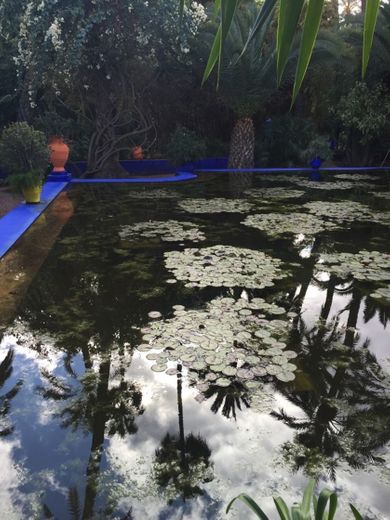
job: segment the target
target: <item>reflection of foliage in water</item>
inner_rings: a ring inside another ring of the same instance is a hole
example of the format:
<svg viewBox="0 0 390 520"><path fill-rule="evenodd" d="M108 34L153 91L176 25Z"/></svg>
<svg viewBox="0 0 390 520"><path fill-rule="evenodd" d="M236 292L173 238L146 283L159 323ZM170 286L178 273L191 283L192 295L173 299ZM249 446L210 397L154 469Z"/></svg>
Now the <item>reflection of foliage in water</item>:
<svg viewBox="0 0 390 520"><path fill-rule="evenodd" d="M210 482L214 477L212 469L209 460L211 452L206 443L201 437L190 434L185 437L183 448L179 438L168 433L161 442L160 446L156 451L155 461L153 465L153 470L157 483L164 489L164 493L170 501L174 500L178 494L184 499L188 499L204 493L198 484Z"/></svg>
<svg viewBox="0 0 390 520"><path fill-rule="evenodd" d="M337 318L328 324L321 321L309 331L301 320L297 332L297 340L301 344L300 362L303 369L310 377L311 388L305 391L289 392L288 388L281 390L291 402L300 408L304 413L304 417L294 417L282 410L272 412L272 415L297 432L293 442L287 442L282 447L283 457L295 471L302 467L307 474L318 477L322 473L327 473L334 479L337 466L344 460L353 468L364 467L367 462L382 463L377 453L390 439L390 406L388 398L389 377L384 374L373 355L369 351L367 342L358 347L359 338L352 328L341 328Z"/></svg>
<svg viewBox="0 0 390 520"><path fill-rule="evenodd" d="M19 381L12 388L2 395L0 395L0 437L4 437L10 435L14 429L10 424L7 416L9 415L12 400L18 393L23 382ZM14 354L13 350L10 349L0 365L0 389L2 389L6 382L10 377L12 373L12 366Z"/></svg>

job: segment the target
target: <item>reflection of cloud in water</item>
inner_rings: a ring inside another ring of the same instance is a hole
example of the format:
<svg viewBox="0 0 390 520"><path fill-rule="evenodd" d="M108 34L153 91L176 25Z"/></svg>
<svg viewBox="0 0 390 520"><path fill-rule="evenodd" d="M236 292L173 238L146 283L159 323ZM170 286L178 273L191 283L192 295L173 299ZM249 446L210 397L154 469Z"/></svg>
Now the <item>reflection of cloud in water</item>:
<svg viewBox="0 0 390 520"><path fill-rule="evenodd" d="M12 455L13 450L20 447L20 442L15 439L12 441L6 441L2 440L0 443L0 465L1 469L0 474L0 495L1 517L8 520L19 519L21 518L21 511L20 500L22 498L18 492L18 488L21 484L23 482L24 476L22 467L15 465Z"/></svg>

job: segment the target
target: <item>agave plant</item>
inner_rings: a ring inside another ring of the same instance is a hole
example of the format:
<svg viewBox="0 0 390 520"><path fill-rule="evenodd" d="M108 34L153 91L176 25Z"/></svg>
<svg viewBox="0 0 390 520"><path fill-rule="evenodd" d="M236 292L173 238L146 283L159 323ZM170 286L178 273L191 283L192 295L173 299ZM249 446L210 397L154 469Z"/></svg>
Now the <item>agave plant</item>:
<svg viewBox="0 0 390 520"><path fill-rule="evenodd" d="M304 492L303 498L301 504L295 503L290 509L282 497L273 498L276 509L279 515L280 520L333 520L336 514L338 502L336 494L327 488L323 489L317 498L314 491L315 485L315 480L311 478ZM269 520L269 518L260 507L252 498L245 494L240 494L231 501L226 510L227 514L233 505L237 500L241 500L245 504L262 520ZM351 510L354 516L355 520L363 520L363 518L354 506L350 504Z"/></svg>

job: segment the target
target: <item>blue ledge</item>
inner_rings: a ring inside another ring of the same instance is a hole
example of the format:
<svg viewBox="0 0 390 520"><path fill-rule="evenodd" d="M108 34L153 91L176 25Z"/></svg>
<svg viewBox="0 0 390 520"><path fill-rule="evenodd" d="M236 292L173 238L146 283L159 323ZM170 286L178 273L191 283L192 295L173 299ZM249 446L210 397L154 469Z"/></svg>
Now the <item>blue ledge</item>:
<svg viewBox="0 0 390 520"><path fill-rule="evenodd" d="M284 172L309 172L313 171L313 168L308 168L302 167L300 168L261 168L239 169L198 169L197 171L200 173L231 173L235 172L242 173L261 173ZM381 170L386 171L390 171L390 167L383 167L321 167L317 170L322 171L353 171L351 172L360 171L377 171Z"/></svg>
<svg viewBox="0 0 390 520"><path fill-rule="evenodd" d="M177 182L191 180L196 179L198 175L188 172L184 171L180 171L176 174L171 176L158 177L154 176L150 177L126 178L112 178L107 179L89 178L84 179L74 178L71 181L72 184L103 183L136 183L140 184L151 183L156 183Z"/></svg>
<svg viewBox="0 0 390 520"><path fill-rule="evenodd" d="M1 259L15 243L39 217L43 212L67 185L69 183L63 182L51 182L45 184L42 191L41 200L41 204L21 204L0 219L0 257Z"/></svg>

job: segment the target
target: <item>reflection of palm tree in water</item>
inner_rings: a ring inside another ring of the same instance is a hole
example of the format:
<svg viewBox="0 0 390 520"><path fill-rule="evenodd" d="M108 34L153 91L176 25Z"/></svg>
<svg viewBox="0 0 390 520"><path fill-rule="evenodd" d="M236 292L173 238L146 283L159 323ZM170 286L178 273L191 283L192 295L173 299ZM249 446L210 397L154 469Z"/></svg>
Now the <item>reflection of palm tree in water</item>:
<svg viewBox="0 0 390 520"><path fill-rule="evenodd" d="M4 437L12 433L14 428L9 425L7 418L9 412L12 399L16 396L20 389L22 382L18 381L14 386L14 387L3 395L0 395L0 437ZM6 382L10 377L12 373L12 365L14 354L13 350L11 348L4 359L0 364L0 389L2 389Z"/></svg>
<svg viewBox="0 0 390 520"><path fill-rule="evenodd" d="M86 367L85 373L79 380L80 386L76 389L55 376L44 371L43 375L50 385L40 389L44 397L69 402L61 411L62 425L73 429L82 428L87 432L92 431L91 449L87 466L84 508L82 515L83 519L93 518L94 512L94 506L97 494L97 486L106 433L110 436L117 434L123 437L137 432L136 417L143 413L141 391L135 384L124 381L125 369L122 364L120 371L120 385L113 386L110 382L111 356L111 348L101 349L102 353L98 371L91 370ZM89 367L89 358L87 363Z"/></svg>
<svg viewBox="0 0 390 520"><path fill-rule="evenodd" d="M310 377L312 388L308 391L297 392L284 387L279 388L289 400L305 412L306 417L302 419L290 416L282 410L271 414L298 432L293 443L286 443L283 447L283 453L297 471L302 466L307 472L317 474L324 465L334 479L338 459L344 459L353 467L362 467L367 461L377 460L376 451L390 439L390 405L387 399L389 382L382 372L375 358L368 350L368 342L357 348L358 339L356 328L361 302L361 297L355 289L348 308L349 313L343 342L338 319L333 320L328 326L323 319L309 332L301 319L299 332L302 354L302 368Z"/></svg>
<svg viewBox="0 0 390 520"><path fill-rule="evenodd" d="M220 387L216 385L210 386L203 394L206 399L213 397L216 397L210 409L216 414L222 407L222 415L228 418L233 417L236 421L237 415L237 408L240 412L243 406L249 409L250 405L248 395L248 391L243 384L238 381L234 381L227 387Z"/></svg>
<svg viewBox="0 0 390 520"><path fill-rule="evenodd" d="M179 495L185 500L203 494L203 491L198 484L209 482L214 478L210 461L211 452L205 440L200 435L196 436L191 433L185 436L182 391L182 367L178 364L177 385L177 396L178 412L179 432L178 436L167 434L161 442L160 447L156 450L156 454L154 466L154 474L158 485L165 489L173 486L174 492ZM169 502L173 501L174 497L169 497Z"/></svg>

